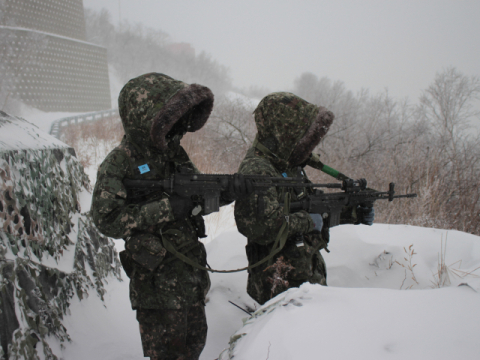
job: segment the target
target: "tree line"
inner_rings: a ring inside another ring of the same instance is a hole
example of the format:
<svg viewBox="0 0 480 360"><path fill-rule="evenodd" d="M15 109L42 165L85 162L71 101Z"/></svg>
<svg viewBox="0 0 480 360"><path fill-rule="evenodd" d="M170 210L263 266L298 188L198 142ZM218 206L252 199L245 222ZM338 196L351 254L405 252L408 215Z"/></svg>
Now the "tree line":
<svg viewBox="0 0 480 360"><path fill-rule="evenodd" d="M389 182L394 182L398 193L417 192L418 198L378 204L376 222L415 225L458 230L480 235L480 138L471 121L479 118L480 78L463 74L451 66L438 73L430 86L424 90L417 103L395 100L386 92L371 96L365 89L356 94L346 89L342 81L332 81L326 77L319 78L311 73L304 73L295 80L292 92L315 104L327 107L335 113L335 120L326 136L315 150L320 155L323 162L353 178L367 178L370 187L380 190L387 190ZM230 99L224 98L217 102L213 113L204 129L187 137L185 142L192 154L206 171L235 172L244 155L253 142L256 130L252 114L255 107L249 100L240 98ZM312 180L330 182L334 179L307 167L307 172Z"/></svg>

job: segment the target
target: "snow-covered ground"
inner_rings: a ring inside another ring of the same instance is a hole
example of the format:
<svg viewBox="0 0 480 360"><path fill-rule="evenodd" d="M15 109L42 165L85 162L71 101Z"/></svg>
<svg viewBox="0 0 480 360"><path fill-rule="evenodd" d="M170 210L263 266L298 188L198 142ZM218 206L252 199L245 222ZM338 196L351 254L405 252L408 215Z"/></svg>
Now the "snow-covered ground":
<svg viewBox="0 0 480 360"><path fill-rule="evenodd" d="M278 296L258 310L234 335L241 335L231 354L237 359L312 359L316 358L345 359L478 359L480 354L480 277L480 237L454 231L447 231L408 226L375 224L371 227L347 225L332 229L331 253L324 256L329 270L328 287L307 284ZM442 279L444 286L439 290L438 264L442 262L442 242L447 277ZM229 359L227 350L220 359Z"/></svg>
<svg viewBox="0 0 480 360"><path fill-rule="evenodd" d="M212 285L206 308L209 328L207 344L201 356L202 360L215 360L223 350L229 348L230 336L242 335L232 348L236 359L313 359L323 357L332 359L478 359L480 352L480 268L480 237L458 232L399 225L375 224L371 226L343 226L332 229L331 253L325 255L328 268L328 287L306 284L282 294L260 308L245 292L247 273L211 274ZM71 307L71 316L65 320L72 342L62 353L65 360L107 360L120 359L139 360L143 358L137 321L128 301L128 278L123 274L124 282L118 283L112 279L104 303L97 299L90 299L89 304L75 300ZM247 265L244 250L246 239L226 220L226 226L217 229L217 236L206 243L210 266L219 269L234 269ZM435 289L438 283L438 265L442 250L442 242L450 280L442 289ZM228 302L257 310L252 318ZM232 211L228 208L223 215L225 220ZM228 359L227 350L222 354L222 359ZM120 249L124 241L116 241Z"/></svg>

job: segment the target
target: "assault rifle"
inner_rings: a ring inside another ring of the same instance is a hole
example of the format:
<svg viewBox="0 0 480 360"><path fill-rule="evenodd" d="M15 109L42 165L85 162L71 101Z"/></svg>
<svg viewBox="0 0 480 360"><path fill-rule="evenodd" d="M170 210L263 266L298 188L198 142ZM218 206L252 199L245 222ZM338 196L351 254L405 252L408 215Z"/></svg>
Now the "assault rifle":
<svg viewBox="0 0 480 360"><path fill-rule="evenodd" d="M290 212L305 210L310 213L320 213L329 223L329 227L339 225L342 208L346 206L372 206L374 201L384 199L391 201L395 198L407 198L416 197L417 194L395 195L394 183L390 183L389 190L385 192L381 192L367 188L367 181L363 179L358 180L346 179L339 183L317 184L307 182L304 178L284 177L272 177L259 175L223 174L201 174L187 173L181 171L164 180L137 180L125 179L123 182L131 198L147 198L156 193L165 193L169 196L176 196L190 199L195 206L193 216L201 212L203 216L219 211L221 194L225 192L242 186L241 182L249 182L250 191L260 195L264 193L271 187L284 187L296 189L311 188L321 188L340 189L344 192L325 193L321 190L317 189L302 200L290 203ZM257 211L259 216L263 216L264 210L263 196L258 196ZM302 197L301 193L297 196Z"/></svg>
<svg viewBox="0 0 480 360"><path fill-rule="evenodd" d="M259 175L225 174L202 174L186 173L181 171L164 180L140 180L124 179L123 183L127 190L130 198L143 199L147 199L153 195L159 193L165 193L169 196L177 196L181 198L187 198L191 200L195 206L192 214L196 215L200 213L204 215L219 211L221 194L228 191L233 195L233 189L243 187L242 182L248 182L249 193L253 192L260 194L265 192L272 187L307 188L341 188L342 184L316 184L308 183L305 179L288 177L272 177ZM259 199L264 199L260 195Z"/></svg>
<svg viewBox="0 0 480 360"><path fill-rule="evenodd" d="M324 222L324 227L329 228L340 224L340 216L342 211L346 206L355 209L359 206L366 207L372 207L375 200L387 200L391 202L396 198L412 198L418 195L414 193L401 195L395 195L395 183L389 183L389 190L384 192L374 190L367 187L367 181L364 179L355 180L351 179L344 179L341 185L343 192L325 193L321 190L315 190L313 194L310 194L305 198L300 201L290 203L290 211L293 212L304 210L310 213L316 213L322 215Z"/></svg>

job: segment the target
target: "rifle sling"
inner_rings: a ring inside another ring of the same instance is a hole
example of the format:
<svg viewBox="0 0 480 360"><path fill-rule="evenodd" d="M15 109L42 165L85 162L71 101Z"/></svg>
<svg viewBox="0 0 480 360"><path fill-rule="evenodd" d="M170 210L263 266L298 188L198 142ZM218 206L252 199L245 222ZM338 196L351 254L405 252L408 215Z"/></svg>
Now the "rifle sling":
<svg viewBox="0 0 480 360"><path fill-rule="evenodd" d="M173 244L166 237L162 236L163 244L165 249L182 261L200 270L208 271L214 273L233 273L248 270L256 267L272 259L278 253L282 250L286 243L288 236L290 226L289 221L290 193L287 192L285 195L283 212L284 218L284 222L277 235L275 242L269 255L252 265L243 268L232 270L218 270L209 268L202 266L187 256L185 254L195 247L190 247L183 253L177 250ZM175 230L168 230L161 234L169 234L176 235L177 231ZM174 258L167 260L169 263Z"/></svg>
<svg viewBox="0 0 480 360"><path fill-rule="evenodd" d="M285 168L285 169L289 167L289 162L283 159L282 159L265 146L259 142L258 138L258 134L257 134L252 145L254 147L259 150L264 154L272 157L281 166Z"/></svg>

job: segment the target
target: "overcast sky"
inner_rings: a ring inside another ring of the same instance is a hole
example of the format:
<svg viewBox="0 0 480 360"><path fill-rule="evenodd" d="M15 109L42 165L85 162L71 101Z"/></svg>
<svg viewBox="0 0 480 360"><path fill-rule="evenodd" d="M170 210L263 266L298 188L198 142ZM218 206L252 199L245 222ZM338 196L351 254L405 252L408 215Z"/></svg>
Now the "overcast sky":
<svg viewBox="0 0 480 360"><path fill-rule="evenodd" d="M291 89L295 78L308 71L320 77L326 76L333 80L342 80L348 89L356 91L363 87L375 94L387 88L392 96L416 101L421 92L433 81L435 73L449 66L453 66L467 75L480 75L480 0L333 0L327 1L289 0L88 0L83 0L85 7L97 10L105 8L111 12L113 23L118 24L120 17L134 23L141 23L148 27L160 29L169 34L174 41L190 43L198 53L205 51L221 64L229 68L235 86L244 87L254 85L276 91Z"/></svg>

